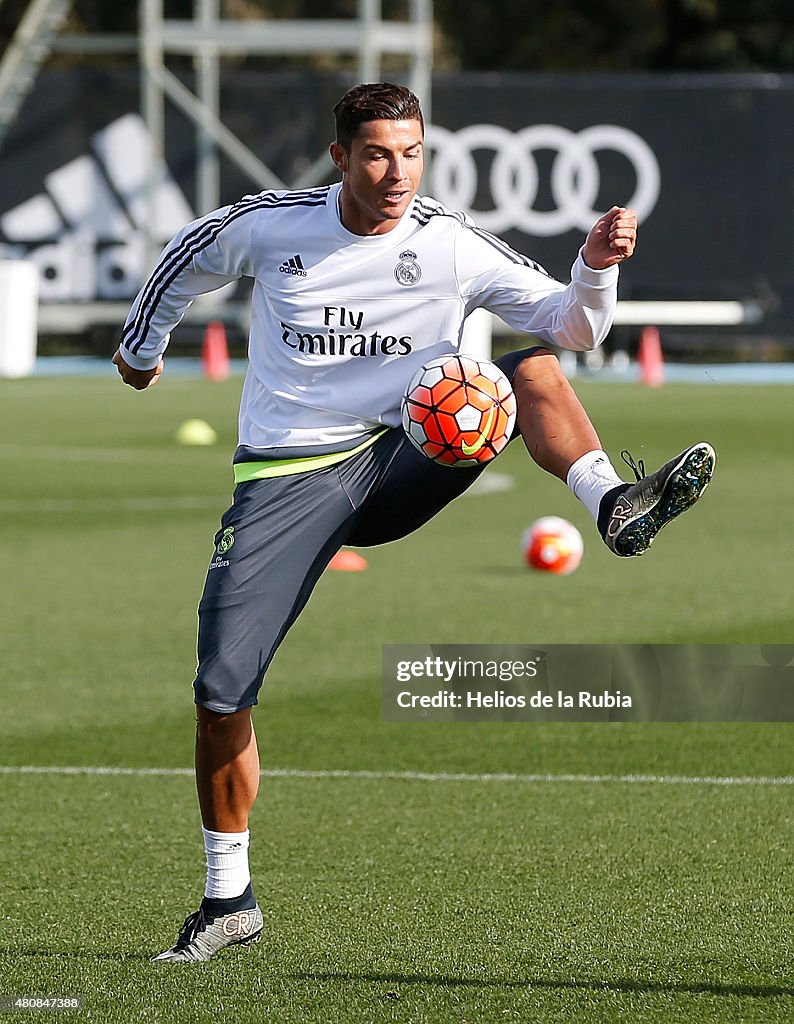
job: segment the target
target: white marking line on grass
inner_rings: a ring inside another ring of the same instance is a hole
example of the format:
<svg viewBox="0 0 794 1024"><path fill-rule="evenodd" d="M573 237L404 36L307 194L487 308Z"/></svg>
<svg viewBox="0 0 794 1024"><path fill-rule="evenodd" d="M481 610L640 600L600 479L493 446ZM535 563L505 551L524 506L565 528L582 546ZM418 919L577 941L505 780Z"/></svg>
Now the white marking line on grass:
<svg viewBox="0 0 794 1024"><path fill-rule="evenodd" d="M486 783L491 782L542 783L694 785L739 786L755 785L768 786L794 785L794 776L773 777L765 776L740 776L736 777L655 775L520 774L506 773L440 773L400 771L267 769L260 772L262 777L279 778L418 781L429 782L467 782ZM0 774L119 776L143 777L148 776L193 776L193 768L132 768L105 766L0 766Z"/></svg>
<svg viewBox="0 0 794 1024"><path fill-rule="evenodd" d="M21 458L27 461L33 459L62 462L153 463L173 463L178 459L182 459L185 449L180 446L179 451L111 448L80 448L43 446L39 447L23 444L0 444L0 458ZM480 496L507 491L515 486L515 479L508 474L491 471L476 480L464 494L470 496ZM206 452L205 447L192 451ZM223 452L224 459L228 458L228 453ZM211 454L221 455L220 451Z"/></svg>
<svg viewBox="0 0 794 1024"><path fill-rule="evenodd" d="M8 499L0 499L0 512L11 513L56 513L92 511L128 511L137 512L204 509L214 509L219 511L230 503L230 494L220 496L205 496L139 497L98 498Z"/></svg>
<svg viewBox="0 0 794 1024"><path fill-rule="evenodd" d="M0 457L23 458L26 462L35 459L50 461L107 462L113 463L126 462L146 463L159 462L172 464L184 458L186 452L202 452L206 459L207 451L206 447L187 449L182 446L169 450L128 449L108 447L87 448L69 447L39 446L24 444L0 444ZM210 454L221 456L226 460L229 456L229 452L219 450Z"/></svg>
<svg viewBox="0 0 794 1024"><path fill-rule="evenodd" d="M478 478L470 488L464 492L462 496L482 496L490 494L503 492L512 489L515 485L515 481L513 477L507 474L489 471Z"/></svg>
<svg viewBox="0 0 794 1024"><path fill-rule="evenodd" d="M166 497L129 497L125 496L98 498L50 498L0 499L0 513L13 514L49 514L75 512L106 511L153 512L175 510L198 510L211 509L219 511L228 506L231 499L230 494L211 496L186 495ZM502 475L496 480L496 485L482 486L489 478L477 481L463 496L482 496L509 489L513 484L512 478Z"/></svg>

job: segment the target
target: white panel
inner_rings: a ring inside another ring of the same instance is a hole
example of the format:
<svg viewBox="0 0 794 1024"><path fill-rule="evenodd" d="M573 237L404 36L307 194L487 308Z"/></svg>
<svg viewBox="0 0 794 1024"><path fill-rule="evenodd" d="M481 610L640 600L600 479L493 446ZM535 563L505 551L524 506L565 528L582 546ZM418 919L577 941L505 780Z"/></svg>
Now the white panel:
<svg viewBox="0 0 794 1024"><path fill-rule="evenodd" d="M100 240L119 240L128 236L132 230L128 221L102 176L92 157L84 156L71 161L45 177L45 185L59 206L71 228L89 232Z"/></svg>
<svg viewBox="0 0 794 1024"><path fill-rule="evenodd" d="M62 222L55 207L49 197L43 194L34 197L13 208L0 217L0 226L8 239L28 242L58 237L64 230Z"/></svg>
<svg viewBox="0 0 794 1024"><path fill-rule="evenodd" d="M38 275L34 265L26 261L1 261L0 266L0 377L23 377L31 374L35 364L37 341L37 305Z"/></svg>
<svg viewBox="0 0 794 1024"><path fill-rule="evenodd" d="M93 145L117 191L121 195L134 222L140 228L144 228L149 220L149 212L147 188L151 143L143 121L136 113L123 116L93 136ZM157 167L157 183L156 200L158 237L164 242L195 217L190 206L162 160Z"/></svg>

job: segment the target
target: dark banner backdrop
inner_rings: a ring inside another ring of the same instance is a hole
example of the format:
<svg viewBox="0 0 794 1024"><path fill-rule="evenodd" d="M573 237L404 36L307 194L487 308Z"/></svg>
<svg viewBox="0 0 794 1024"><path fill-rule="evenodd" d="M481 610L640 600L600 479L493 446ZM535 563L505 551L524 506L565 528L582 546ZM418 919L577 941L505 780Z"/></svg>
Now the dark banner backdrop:
<svg viewBox="0 0 794 1024"><path fill-rule="evenodd" d="M591 76L463 74L435 76L428 170L424 190L455 206L461 199L484 224L561 277L566 277L590 214L633 199L642 185L644 209L637 256L621 270L623 299L761 299L768 311L761 325L740 330L790 340L794 334L794 76L753 75ZM126 115L126 146L140 141L139 83L136 72L44 72L0 150L0 256L29 256L40 262L44 299L122 298L134 294L145 271L139 243L140 215L102 154L102 132ZM222 118L290 187L326 149L332 130L331 107L350 81L343 76L229 71L223 75ZM163 203L171 202L159 226L163 241L183 213L196 213L194 129L185 117L168 104L166 162L173 186ZM99 271L87 257L88 284L59 281L58 253L70 252L70 244L94 251ZM258 188L225 159L222 171L222 203ZM67 189L88 189L94 174L108 196L98 205L88 194L73 212ZM97 223L102 210L115 203L120 208L111 229ZM72 177L56 172L80 165L81 173ZM325 181L335 178L329 163Z"/></svg>

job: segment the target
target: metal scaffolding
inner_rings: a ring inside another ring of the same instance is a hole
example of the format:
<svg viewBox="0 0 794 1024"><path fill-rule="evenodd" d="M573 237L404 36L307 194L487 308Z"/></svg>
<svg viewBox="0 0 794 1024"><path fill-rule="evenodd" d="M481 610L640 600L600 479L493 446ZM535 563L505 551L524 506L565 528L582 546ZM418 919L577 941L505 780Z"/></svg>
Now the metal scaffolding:
<svg viewBox="0 0 794 1024"><path fill-rule="evenodd" d="M139 35L58 34L72 4L67 0L32 0L0 64L0 140L17 115L39 71L51 52L103 55L138 53L141 78L141 109L151 142L147 225L156 225L156 197L166 149L165 100L169 100L196 125L196 212L206 212L220 205L220 161L222 154L247 175L258 188L309 187L322 182L329 169L328 153L322 152L297 180L285 184L220 118L221 60L228 56L339 55L357 59L359 81L380 81L383 55L397 55L406 58L406 81L422 100L426 121L430 116L432 57L432 0L408 0L408 21L383 20L381 0L357 0L357 17L345 19L278 19L234 20L221 17L221 0L194 0L192 19L166 19L163 0L139 0ZM186 55L192 58L196 74L195 94L166 66L169 56ZM157 239L147 238L147 257L150 264L160 247Z"/></svg>
<svg viewBox="0 0 794 1024"><path fill-rule="evenodd" d="M410 21L395 21L382 19L381 0L359 0L356 19L316 20L229 20L220 17L220 0L195 0L193 20L165 19L162 0L141 0L140 61L142 77L142 112L152 140L154 167L163 157L165 149L165 99L169 99L196 124L197 211L205 212L220 205L219 160L221 152L262 188L285 188L286 184L220 120L220 61L223 56L260 55L336 54L357 56L359 81L380 81L383 54L404 55L408 60L408 83L422 100L425 117L429 121L432 65L432 0L410 0ZM192 55L197 75L197 94L192 93L165 65L168 54ZM328 156L323 152L291 187L307 187L319 183L328 170ZM154 210L154 181L149 196Z"/></svg>
<svg viewBox="0 0 794 1024"><path fill-rule="evenodd" d="M71 0L32 0L25 12L0 62L0 144L9 126L15 121L25 98L34 84L37 73L50 54L54 42L71 6Z"/></svg>

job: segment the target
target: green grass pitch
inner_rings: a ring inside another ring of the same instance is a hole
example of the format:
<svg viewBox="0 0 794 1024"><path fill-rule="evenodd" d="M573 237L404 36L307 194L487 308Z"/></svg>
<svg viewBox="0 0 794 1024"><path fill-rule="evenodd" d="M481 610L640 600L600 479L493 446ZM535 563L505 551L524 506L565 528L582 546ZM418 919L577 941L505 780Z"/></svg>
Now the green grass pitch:
<svg viewBox="0 0 794 1024"><path fill-rule="evenodd" d="M782 1022L793 1019L790 785L768 783L792 775L792 726L767 724L394 724L381 720L379 674L382 643L792 643L791 509L794 505L792 389L671 384L655 391L629 385L581 384L577 387L614 459L626 447L653 469L693 440L708 439L719 452L716 479L696 509L665 531L643 559L618 561L600 542L586 513L562 485L535 469L515 443L491 471L512 477L513 489L463 498L412 538L368 552L365 574L328 573L274 662L256 719L265 768L284 771L264 779L252 821L252 869L266 921L263 942L187 969L156 969L147 958L167 945L202 893L203 859L191 768L195 609L219 515L227 505L240 379L218 384L172 374L144 395L123 388L109 367L107 378L0 381L0 516L4 544L0 612L4 713L0 721L0 996L81 996L85 1008L69 1019L92 1021L461 1024L580 1022ZM560 579L529 572L519 563L519 536L541 514L566 515L585 535L585 558L576 575ZM173 434L191 416L207 419L221 435L212 449L178 448ZM127 774L26 774L19 766L131 769ZM584 776L631 774L688 782L586 782ZM482 778L497 773L581 777L549 782ZM701 780L715 776L745 783L717 785Z"/></svg>

